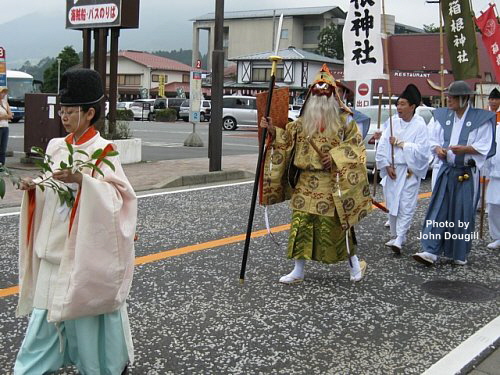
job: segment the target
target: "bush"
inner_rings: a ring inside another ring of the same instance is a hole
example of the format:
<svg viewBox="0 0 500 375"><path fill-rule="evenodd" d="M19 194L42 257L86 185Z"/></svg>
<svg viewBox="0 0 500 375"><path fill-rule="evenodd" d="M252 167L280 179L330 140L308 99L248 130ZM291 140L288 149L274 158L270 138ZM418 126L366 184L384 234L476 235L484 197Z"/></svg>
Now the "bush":
<svg viewBox="0 0 500 375"><path fill-rule="evenodd" d="M175 122L177 119L177 113L175 109L169 109L156 110L155 113L155 118L157 122Z"/></svg>
<svg viewBox="0 0 500 375"><path fill-rule="evenodd" d="M132 110L128 109L121 109L116 111L116 120L119 121L132 121L134 118L134 114Z"/></svg>
<svg viewBox="0 0 500 375"><path fill-rule="evenodd" d="M105 132L101 132L103 137L104 138L109 140L122 139L127 139L132 138L132 133L129 126L129 123L125 121L117 121L115 125L115 130L112 134L110 133L109 132L109 122L110 121L106 120L105 125Z"/></svg>

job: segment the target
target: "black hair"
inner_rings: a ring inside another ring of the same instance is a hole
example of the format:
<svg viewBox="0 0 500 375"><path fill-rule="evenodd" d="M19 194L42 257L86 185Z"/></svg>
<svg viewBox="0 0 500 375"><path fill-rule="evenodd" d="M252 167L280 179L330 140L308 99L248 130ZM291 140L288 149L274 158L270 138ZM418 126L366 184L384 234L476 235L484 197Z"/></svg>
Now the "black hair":
<svg viewBox="0 0 500 375"><path fill-rule="evenodd" d="M83 112L88 112L90 108L94 108L95 112L94 116L93 117L90 122L91 125L95 124L99 119L101 115L101 104L100 102L92 104L84 105L82 105L80 106Z"/></svg>

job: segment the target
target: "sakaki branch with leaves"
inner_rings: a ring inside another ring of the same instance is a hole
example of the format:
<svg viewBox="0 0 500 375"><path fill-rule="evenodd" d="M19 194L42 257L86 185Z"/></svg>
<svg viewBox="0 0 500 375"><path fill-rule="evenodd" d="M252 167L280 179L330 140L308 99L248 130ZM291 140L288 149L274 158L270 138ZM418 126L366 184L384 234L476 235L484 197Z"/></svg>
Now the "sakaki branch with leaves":
<svg viewBox="0 0 500 375"><path fill-rule="evenodd" d="M41 160L35 160L35 164L39 167L41 174L29 182L29 186L38 187L42 192L46 189L52 189L59 197L61 205L65 204L69 207L73 206L77 189L72 187L73 184L68 184L58 181L53 178L54 171L58 171L67 170L73 173L81 172L85 169L89 169L103 176L104 174L97 162L101 162L107 165L111 169L115 172L115 167L111 161L106 158L116 156L120 153L116 151L109 151L105 155L103 149L98 149L90 155L86 152L82 150L75 150L71 143L66 143L69 153L67 161L61 161L58 166L55 166L50 155L46 154L40 147L33 147L31 151L41 157ZM9 180L17 188L21 187L22 179L5 166L0 165L0 198L3 199L6 191L6 185L5 180ZM74 154L81 154L85 158L78 157Z"/></svg>

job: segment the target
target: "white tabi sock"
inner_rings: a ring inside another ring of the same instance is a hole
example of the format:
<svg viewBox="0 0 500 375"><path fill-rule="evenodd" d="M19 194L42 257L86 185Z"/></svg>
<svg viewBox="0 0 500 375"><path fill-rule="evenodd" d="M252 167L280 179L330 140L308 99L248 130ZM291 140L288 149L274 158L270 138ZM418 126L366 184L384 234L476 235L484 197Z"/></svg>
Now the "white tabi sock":
<svg viewBox="0 0 500 375"><path fill-rule="evenodd" d="M297 259L299 260L295 260L295 266L293 270L289 275L294 277L297 278L304 278L304 274L305 260L303 259Z"/></svg>
<svg viewBox="0 0 500 375"><path fill-rule="evenodd" d="M356 256L358 255L353 255L355 256L350 257L350 263L348 260L348 264L350 271L350 273L351 277L355 277L357 275L361 272L361 270L358 257ZM352 263L352 267L351 265Z"/></svg>

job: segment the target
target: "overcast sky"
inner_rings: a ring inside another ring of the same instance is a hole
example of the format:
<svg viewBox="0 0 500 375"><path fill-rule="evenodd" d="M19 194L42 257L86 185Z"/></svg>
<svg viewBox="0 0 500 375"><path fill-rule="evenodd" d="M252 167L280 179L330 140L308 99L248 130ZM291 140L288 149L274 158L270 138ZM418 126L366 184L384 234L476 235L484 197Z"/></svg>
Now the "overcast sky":
<svg viewBox="0 0 500 375"><path fill-rule="evenodd" d="M27 59L34 61L47 56L54 56L66 45L73 45L77 51L81 51L81 35L75 31L64 29L66 0L0 0L1 5L0 18L0 31L3 24L24 16L32 15L20 22L20 29L16 31L16 22L8 23L0 34L0 44L9 51L10 62L13 66L20 65ZM216 0L140 0L140 29L123 30L120 39L120 48L150 51L161 50L192 49L192 23L191 19L214 11ZM396 22L420 28L425 24L439 25L438 4L427 4L425 0L385 0L386 13L395 15ZM346 12L351 0L225 0L225 11L288 8L322 6L338 6ZM472 0L473 9L477 15L487 8L489 0ZM202 36L200 48L202 52L206 52L206 46ZM36 31L45 28L46 33Z"/></svg>
<svg viewBox="0 0 500 375"><path fill-rule="evenodd" d="M395 15L398 22L420 27L424 24L438 23L437 4L426 4L425 0L385 0L386 13ZM185 20L214 10L215 0L141 0L141 12L147 8L153 8L165 14L165 22L170 17L184 17ZM229 11L236 10L267 9L287 7L321 6L338 5L344 10L348 9L349 0L252 0L248 1L240 0L225 0L225 10ZM64 12L65 0L2 0L2 10L0 14L0 24L32 12L45 13ZM478 12L486 8L489 0L472 0L474 11Z"/></svg>

